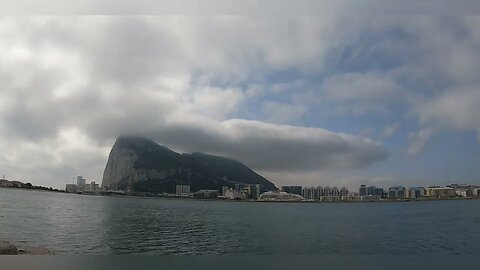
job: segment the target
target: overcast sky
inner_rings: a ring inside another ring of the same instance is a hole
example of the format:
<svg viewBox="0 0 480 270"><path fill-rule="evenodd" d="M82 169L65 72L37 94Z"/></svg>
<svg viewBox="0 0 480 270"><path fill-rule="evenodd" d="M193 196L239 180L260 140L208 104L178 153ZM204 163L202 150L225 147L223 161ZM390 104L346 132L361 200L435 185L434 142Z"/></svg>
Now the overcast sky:
<svg viewBox="0 0 480 270"><path fill-rule="evenodd" d="M180 152L199 151L227 156L240 160L279 186L284 184L348 186L352 189L365 182L386 187L397 184L412 185L448 184L452 182L480 184L480 18L453 16L349 16L333 13L320 16L297 16L281 17L255 16L53 17L0 18L0 172L8 179L61 188L77 175L100 182L109 151L116 137L125 134L140 134Z"/></svg>

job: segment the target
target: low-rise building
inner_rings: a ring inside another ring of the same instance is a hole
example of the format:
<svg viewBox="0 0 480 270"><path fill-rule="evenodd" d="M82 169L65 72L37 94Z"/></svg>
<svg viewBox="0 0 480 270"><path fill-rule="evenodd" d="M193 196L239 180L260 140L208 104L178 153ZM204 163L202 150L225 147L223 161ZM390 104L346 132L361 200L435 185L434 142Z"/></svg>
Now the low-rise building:
<svg viewBox="0 0 480 270"><path fill-rule="evenodd" d="M457 194L454 188L448 187L441 187L433 186L435 187L430 187L426 189L426 195L430 197L437 198L448 198L455 197L458 195Z"/></svg>
<svg viewBox="0 0 480 270"><path fill-rule="evenodd" d="M244 192L240 192L230 188L230 189L225 190L224 194L221 197L225 199L236 200L243 200L247 198L247 196Z"/></svg>
<svg viewBox="0 0 480 270"><path fill-rule="evenodd" d="M348 196L349 192L347 188L346 187L342 187L340 190L340 196L344 197Z"/></svg>
<svg viewBox="0 0 480 270"><path fill-rule="evenodd" d="M296 194L289 193L282 191L267 191L269 192L262 193L259 198L258 200L261 201L305 201L305 198L300 195Z"/></svg>
<svg viewBox="0 0 480 270"><path fill-rule="evenodd" d="M92 192L96 193L100 191L99 184L98 184L94 181L92 181L90 185L90 188Z"/></svg>
<svg viewBox="0 0 480 270"><path fill-rule="evenodd" d="M1 179L0 182L0 187L14 187L14 184L11 182L7 180L3 179Z"/></svg>
<svg viewBox="0 0 480 270"><path fill-rule="evenodd" d="M219 193L219 191L217 190L199 190L199 191L194 193L194 197L200 199L214 199L218 197Z"/></svg>
<svg viewBox="0 0 480 270"><path fill-rule="evenodd" d="M76 193L78 192L77 185L75 184L66 184L65 192L66 191L68 193Z"/></svg>
<svg viewBox="0 0 480 270"><path fill-rule="evenodd" d="M320 196L320 201L324 202L328 202L339 201L341 200L341 197L339 196L322 196L321 198Z"/></svg>

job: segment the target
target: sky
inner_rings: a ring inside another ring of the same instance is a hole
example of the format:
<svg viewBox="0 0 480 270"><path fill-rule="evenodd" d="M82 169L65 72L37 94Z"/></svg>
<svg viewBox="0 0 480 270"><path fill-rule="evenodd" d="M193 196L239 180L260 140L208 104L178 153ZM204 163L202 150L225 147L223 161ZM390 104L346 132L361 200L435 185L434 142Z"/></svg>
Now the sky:
<svg viewBox="0 0 480 270"><path fill-rule="evenodd" d="M345 186L354 189L364 183L386 187L394 185L421 186L461 183L480 184L480 16L397 15L379 16L355 15L332 11L318 16L201 15L197 16L38 16L0 17L0 176L49 187L62 188L78 174L100 183L110 150L117 136L132 134L144 136L179 152L199 151L238 159L277 185Z"/></svg>

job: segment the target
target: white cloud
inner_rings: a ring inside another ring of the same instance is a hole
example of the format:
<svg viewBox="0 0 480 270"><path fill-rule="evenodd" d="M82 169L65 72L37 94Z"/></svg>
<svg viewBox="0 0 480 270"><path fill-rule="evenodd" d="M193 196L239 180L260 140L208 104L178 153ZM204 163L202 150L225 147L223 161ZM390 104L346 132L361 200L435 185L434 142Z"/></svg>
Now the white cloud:
<svg viewBox="0 0 480 270"><path fill-rule="evenodd" d="M294 120L298 119L305 115L308 109L308 106L303 105L295 104L297 105L281 103L271 101L267 101L263 103L263 114L265 115L265 119L269 122L278 123L289 123Z"/></svg>
<svg viewBox="0 0 480 270"><path fill-rule="evenodd" d="M328 97L334 100L359 102L367 100L369 102L374 102L380 100L386 100L393 97L400 89L388 74L376 73L344 73L340 75L331 77L326 80L323 86Z"/></svg>
<svg viewBox="0 0 480 270"><path fill-rule="evenodd" d="M254 16L250 17L164 17L4 18L0 22L0 123L5 128L0 131L0 138L11 143L1 145L0 150L8 154L0 164L22 177L41 169L44 174L38 183L61 183L78 169L89 171L89 160L99 161L116 136L126 133L138 133L150 136L158 141L186 151L199 150L232 156L266 172L282 169L296 171L359 168L384 159L386 154L378 143L353 136L321 129L282 125L315 113L327 118L339 113L349 121L354 121L356 116L391 117L388 122L418 121L420 131L412 132L410 153L418 153L433 135L443 129L480 130L478 118L480 60L475 55L480 43L479 22L477 18L410 18L401 17L374 19L361 17L350 18L331 14L320 19L313 17L278 18ZM69 150L59 149L61 144L70 145L72 139L95 145L94 150L81 143ZM386 138L396 133L399 127L392 125L384 128L379 137ZM74 163L71 152L78 152L87 157ZM254 120L262 119L275 124L237 119L241 115ZM28 163L36 166L28 169L19 165ZM32 161L39 158L44 159L38 164ZM84 174L98 175L98 170Z"/></svg>
<svg viewBox="0 0 480 270"><path fill-rule="evenodd" d="M424 149L432 135L433 135L433 130L429 129L423 129L418 132L413 132L409 134L409 139L411 140L411 144L409 148L408 149L408 153L412 155L417 155Z"/></svg>
<svg viewBox="0 0 480 270"><path fill-rule="evenodd" d="M198 18L115 18L93 17L89 18L28 18L6 19L0 22L0 62L2 94L0 121L8 128L1 131L0 137L9 142L0 147L7 156L0 161L0 165L19 178L36 178L38 184L62 186L71 176L81 174L98 179L106 157L106 151L116 136L124 134L138 134L148 136L164 144L186 151L198 150L226 155L243 161L254 168L285 171L343 169L362 167L385 158L386 154L378 143L346 134L330 132L323 129L270 124L230 118L246 108L249 102L264 94L265 76L269 71L295 67L310 73L310 68L321 69L328 45L317 41L335 34L328 20L313 23L312 18L295 18L283 20L238 17ZM266 102L264 108L273 121L284 123L304 115L306 110L305 106Z"/></svg>

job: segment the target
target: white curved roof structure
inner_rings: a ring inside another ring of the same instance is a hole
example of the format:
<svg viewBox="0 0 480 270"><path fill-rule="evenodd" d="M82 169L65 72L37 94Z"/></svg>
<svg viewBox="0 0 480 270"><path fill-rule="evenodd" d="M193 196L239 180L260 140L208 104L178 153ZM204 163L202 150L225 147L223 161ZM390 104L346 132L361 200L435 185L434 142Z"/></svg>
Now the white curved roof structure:
<svg viewBox="0 0 480 270"><path fill-rule="evenodd" d="M299 195L295 194L293 194L281 191L270 191L263 193L259 196L258 200L261 201L302 201L306 200L305 198Z"/></svg>

